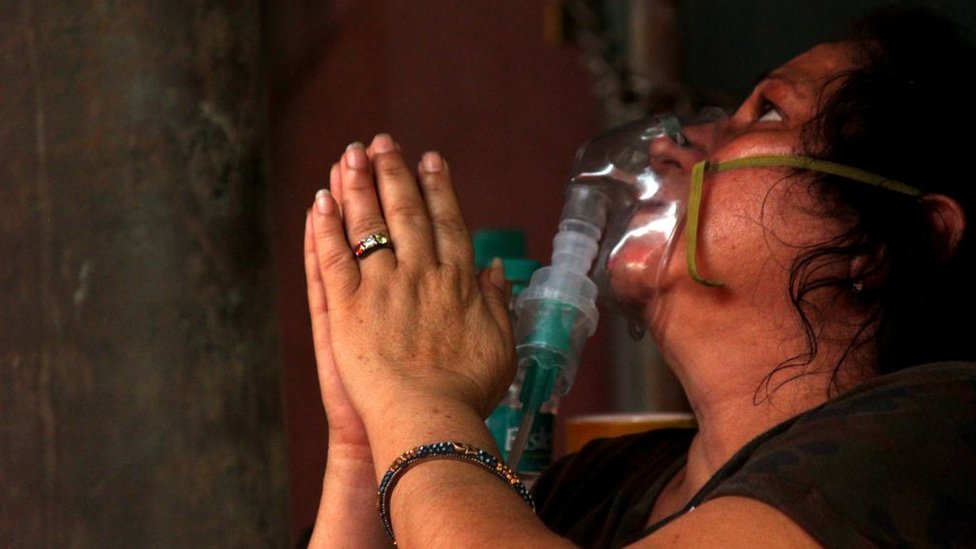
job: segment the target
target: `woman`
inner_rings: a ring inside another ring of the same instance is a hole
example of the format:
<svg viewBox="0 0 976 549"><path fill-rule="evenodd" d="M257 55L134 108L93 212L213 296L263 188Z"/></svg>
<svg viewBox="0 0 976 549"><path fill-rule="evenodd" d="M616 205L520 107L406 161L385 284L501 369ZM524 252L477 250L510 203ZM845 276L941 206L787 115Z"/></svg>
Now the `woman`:
<svg viewBox="0 0 976 549"><path fill-rule="evenodd" d="M700 426L694 435L653 434L597 443L554 468L538 485L539 517L469 446L496 452L483 422L515 372L504 276L498 264L475 276L470 243L452 190L448 165L436 152L423 154L416 181L389 135L378 135L368 147L353 143L331 170L330 189L318 193L306 225L306 272L322 394L330 424L329 455L313 546L388 546L390 532L405 547L662 546L774 546L969 545L976 539L976 373L969 363L927 364L937 360L972 360L972 237L966 219L974 204L970 172L953 162L973 150L973 109L961 108L974 93L959 73L976 59L945 23L919 14L886 14L867 21L842 41L818 46L771 72L698 155L668 146L652 153L653 161L687 173L701 159L717 164L746 157L795 155L824 159L895 179L920 192L908 194L811 169L748 167L708 174L695 257L705 276L723 281L718 288L695 282L684 269L687 246L675 245L665 273L650 277L637 260L610 272L616 286L645 301L645 322L686 390ZM444 441L465 443L442 452L476 461L396 459L411 448ZM387 526L376 515L376 485L382 480ZM396 484L383 480L392 462Z"/></svg>

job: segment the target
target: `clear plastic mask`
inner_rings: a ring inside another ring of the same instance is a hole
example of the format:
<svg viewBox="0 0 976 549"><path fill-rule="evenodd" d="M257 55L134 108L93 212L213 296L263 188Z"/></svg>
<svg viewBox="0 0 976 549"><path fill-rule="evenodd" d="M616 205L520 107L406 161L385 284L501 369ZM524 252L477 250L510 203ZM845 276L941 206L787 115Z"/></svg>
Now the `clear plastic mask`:
<svg viewBox="0 0 976 549"><path fill-rule="evenodd" d="M669 114L655 116L625 125L588 141L578 150L568 187L566 210L574 207L573 197L585 193L602 196L606 214L606 227L591 275L598 287L601 302L622 310L634 320L641 321L642 309L653 300L653 282L666 268L673 249L676 234L686 216L690 185L690 166L708 158L726 115L719 108L707 108L695 117L680 118ZM587 201L577 200L579 208L594 207L592 198Z"/></svg>

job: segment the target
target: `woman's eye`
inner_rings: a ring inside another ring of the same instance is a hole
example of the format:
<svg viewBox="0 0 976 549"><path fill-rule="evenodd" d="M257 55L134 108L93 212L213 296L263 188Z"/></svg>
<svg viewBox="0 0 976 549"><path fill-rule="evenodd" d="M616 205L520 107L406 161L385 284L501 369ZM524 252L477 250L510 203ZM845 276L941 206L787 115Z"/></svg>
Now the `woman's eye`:
<svg viewBox="0 0 976 549"><path fill-rule="evenodd" d="M761 104L757 121L764 122L778 122L783 120L783 116L777 107L769 101L764 100Z"/></svg>

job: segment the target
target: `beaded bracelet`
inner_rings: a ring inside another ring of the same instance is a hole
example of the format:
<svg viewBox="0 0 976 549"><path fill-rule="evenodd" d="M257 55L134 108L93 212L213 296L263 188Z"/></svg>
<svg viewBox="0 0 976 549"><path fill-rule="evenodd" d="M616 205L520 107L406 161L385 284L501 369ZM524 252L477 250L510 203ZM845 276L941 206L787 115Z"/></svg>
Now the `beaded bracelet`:
<svg viewBox="0 0 976 549"><path fill-rule="evenodd" d="M379 513L385 529L393 544L397 545L390 518L390 501L393 488L405 472L415 465L423 461L438 459L452 459L466 461L483 467L507 483L535 511L535 506L528 489L508 466L489 452L467 444L448 441L419 446L400 455L393 463L381 480L377 493Z"/></svg>

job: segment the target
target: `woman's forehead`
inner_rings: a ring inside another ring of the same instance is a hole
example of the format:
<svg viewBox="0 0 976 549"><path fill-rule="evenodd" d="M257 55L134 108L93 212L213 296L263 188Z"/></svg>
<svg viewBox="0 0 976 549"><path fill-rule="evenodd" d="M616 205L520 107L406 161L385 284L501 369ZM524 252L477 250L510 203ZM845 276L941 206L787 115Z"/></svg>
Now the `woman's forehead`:
<svg viewBox="0 0 976 549"><path fill-rule="evenodd" d="M855 68L852 58L850 46L842 43L830 43L817 46L801 54L769 73L757 86L754 92L766 97L783 109L783 113L795 122L801 122L813 115L819 103L832 92L833 86L840 83L838 76Z"/></svg>
<svg viewBox="0 0 976 549"><path fill-rule="evenodd" d="M816 46L799 55L770 73L769 78L777 78L788 82L795 86L803 86L820 87L826 81L840 73L854 68L850 45L845 43L827 43Z"/></svg>

